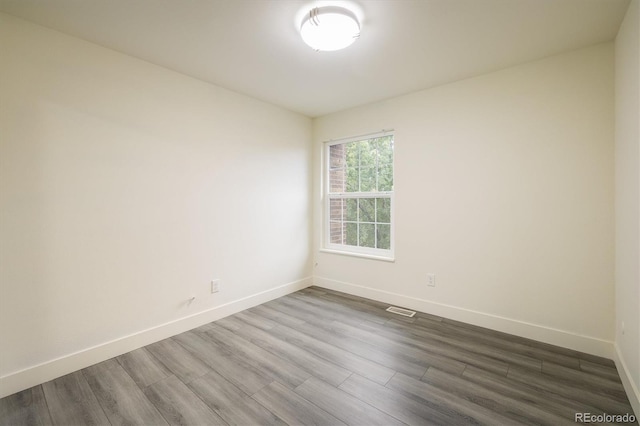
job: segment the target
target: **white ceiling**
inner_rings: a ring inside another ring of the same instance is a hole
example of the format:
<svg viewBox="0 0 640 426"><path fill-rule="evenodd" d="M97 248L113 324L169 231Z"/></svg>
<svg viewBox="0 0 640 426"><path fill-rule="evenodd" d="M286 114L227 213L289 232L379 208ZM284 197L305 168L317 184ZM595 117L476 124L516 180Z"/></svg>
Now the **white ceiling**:
<svg viewBox="0 0 640 426"><path fill-rule="evenodd" d="M314 117L499 69L566 51L614 39L630 0L355 0L351 1L263 0L0 0L0 10L25 19L232 90ZM347 49L336 52L314 52L301 41L297 30L303 14L312 7L321 4L350 4L361 18L361 38Z"/></svg>

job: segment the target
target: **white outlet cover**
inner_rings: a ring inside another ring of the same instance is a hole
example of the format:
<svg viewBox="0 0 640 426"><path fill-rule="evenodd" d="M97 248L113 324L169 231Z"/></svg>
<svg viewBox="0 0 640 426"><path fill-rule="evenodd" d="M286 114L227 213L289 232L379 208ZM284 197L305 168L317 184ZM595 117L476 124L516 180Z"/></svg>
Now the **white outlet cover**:
<svg viewBox="0 0 640 426"><path fill-rule="evenodd" d="M435 287L435 274L427 274L427 285L431 287Z"/></svg>

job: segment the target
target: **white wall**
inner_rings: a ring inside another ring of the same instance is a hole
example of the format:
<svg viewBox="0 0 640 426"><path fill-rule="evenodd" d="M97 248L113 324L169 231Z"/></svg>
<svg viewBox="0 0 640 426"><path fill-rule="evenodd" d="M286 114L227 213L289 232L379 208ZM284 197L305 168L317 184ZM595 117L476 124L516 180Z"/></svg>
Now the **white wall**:
<svg viewBox="0 0 640 426"><path fill-rule="evenodd" d="M0 13L0 129L0 346L1 396L115 354L110 349L60 366L64 359L124 337L252 296L276 297L277 287L310 277L311 119ZM209 280L222 279L222 290L216 295L209 294ZM122 353L149 340L141 339L118 347ZM191 327L212 320L209 314L189 323ZM156 333L151 339L165 338L169 331ZM186 302L192 296L198 297L191 305Z"/></svg>
<svg viewBox="0 0 640 426"><path fill-rule="evenodd" d="M615 188L616 248L615 266L616 288L616 335L615 339L618 358L618 367L637 415L640 416L640 213L640 0L632 0L615 42L615 92L616 96L615 109Z"/></svg>
<svg viewBox="0 0 640 426"><path fill-rule="evenodd" d="M609 357L614 336L613 100L613 43L607 43L381 102L322 117L314 121L315 156L315 247L321 247L320 166L321 141L395 128L396 262L390 263L316 251L314 273L317 284L378 299ZM426 287L426 273L436 273L436 288Z"/></svg>

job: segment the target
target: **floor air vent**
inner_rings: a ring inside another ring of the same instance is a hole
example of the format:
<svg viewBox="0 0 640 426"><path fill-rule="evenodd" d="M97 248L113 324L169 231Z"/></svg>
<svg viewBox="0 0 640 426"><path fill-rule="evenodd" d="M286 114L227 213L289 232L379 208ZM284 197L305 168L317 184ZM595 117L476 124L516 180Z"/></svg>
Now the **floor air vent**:
<svg viewBox="0 0 640 426"><path fill-rule="evenodd" d="M413 317L416 313L416 312L401 308L391 306L386 309L386 311L397 314L409 317Z"/></svg>

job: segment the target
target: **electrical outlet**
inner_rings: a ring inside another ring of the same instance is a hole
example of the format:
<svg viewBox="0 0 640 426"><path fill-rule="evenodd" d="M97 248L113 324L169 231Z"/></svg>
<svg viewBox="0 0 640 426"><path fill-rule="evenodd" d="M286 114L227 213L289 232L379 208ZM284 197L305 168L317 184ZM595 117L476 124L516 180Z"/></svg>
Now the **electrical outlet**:
<svg viewBox="0 0 640 426"><path fill-rule="evenodd" d="M216 279L211 281L211 294L219 292L220 288L220 280L218 279Z"/></svg>
<svg viewBox="0 0 640 426"><path fill-rule="evenodd" d="M427 285L431 287L435 287L436 285L435 278L435 274L427 274Z"/></svg>

